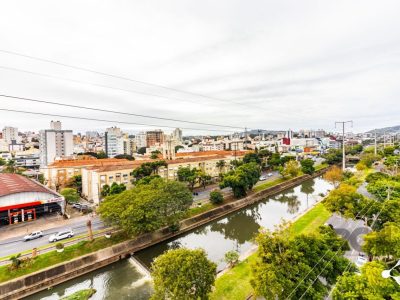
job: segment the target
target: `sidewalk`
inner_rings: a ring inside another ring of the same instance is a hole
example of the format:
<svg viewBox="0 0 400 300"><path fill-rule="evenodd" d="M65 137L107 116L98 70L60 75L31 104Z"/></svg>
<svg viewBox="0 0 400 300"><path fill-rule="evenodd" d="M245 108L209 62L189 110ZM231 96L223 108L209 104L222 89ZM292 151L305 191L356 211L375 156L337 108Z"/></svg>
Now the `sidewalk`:
<svg viewBox="0 0 400 300"><path fill-rule="evenodd" d="M25 235L30 232L38 230L42 231L59 227L64 227L72 226L77 223L91 219L90 214L69 219L65 219L61 216L57 215L45 217L41 217L38 219L33 221L16 224L1 226L0 229L0 240L8 239Z"/></svg>

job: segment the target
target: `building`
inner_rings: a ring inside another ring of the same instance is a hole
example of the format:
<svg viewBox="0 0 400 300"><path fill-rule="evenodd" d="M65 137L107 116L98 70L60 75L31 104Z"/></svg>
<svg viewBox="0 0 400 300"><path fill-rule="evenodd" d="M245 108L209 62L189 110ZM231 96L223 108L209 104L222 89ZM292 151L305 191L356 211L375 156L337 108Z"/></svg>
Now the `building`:
<svg viewBox="0 0 400 300"><path fill-rule="evenodd" d="M16 167L32 168L36 168L40 167L40 152L38 149L32 148L26 151L16 152L14 158Z"/></svg>
<svg viewBox="0 0 400 300"><path fill-rule="evenodd" d="M73 155L73 135L72 130L61 130L61 122L57 121L51 121L51 129L47 130L41 130L39 137L39 148L41 152L40 158L41 162L41 166L46 166L52 163L58 158L69 156Z"/></svg>
<svg viewBox="0 0 400 300"><path fill-rule="evenodd" d="M33 220L41 216L54 213L64 213L64 208L65 202L64 197L52 190L51 190L37 182L20 175L14 174L0 174L0 224L3 225L29 221Z"/></svg>
<svg viewBox="0 0 400 300"><path fill-rule="evenodd" d="M17 141L16 140L12 140L10 144L9 142L8 148L9 152L16 153L14 152L24 151L25 145L22 143L17 143Z"/></svg>
<svg viewBox="0 0 400 300"><path fill-rule="evenodd" d="M154 130L152 131L147 131L146 134L146 147L151 147L157 144L159 144L160 145L164 143L164 134L162 130Z"/></svg>
<svg viewBox="0 0 400 300"><path fill-rule="evenodd" d="M5 140L6 143L10 144L13 140L15 141L19 141L18 132L18 128L14 127L4 127L2 131L2 139Z"/></svg>
<svg viewBox="0 0 400 300"><path fill-rule="evenodd" d="M173 139L178 142L182 142L183 140L182 130L180 128L176 128L173 132L172 135L172 139Z"/></svg>
<svg viewBox="0 0 400 300"><path fill-rule="evenodd" d="M145 147L147 147L147 142L146 133L144 132L139 132L139 133L135 135L135 141L137 149Z"/></svg>
<svg viewBox="0 0 400 300"><path fill-rule="evenodd" d="M120 154L124 154L124 143L122 139L121 139L123 134L122 133L121 129L117 127L110 127L112 128L107 128L105 134L105 148L107 156L111 158L115 157L115 156Z"/></svg>

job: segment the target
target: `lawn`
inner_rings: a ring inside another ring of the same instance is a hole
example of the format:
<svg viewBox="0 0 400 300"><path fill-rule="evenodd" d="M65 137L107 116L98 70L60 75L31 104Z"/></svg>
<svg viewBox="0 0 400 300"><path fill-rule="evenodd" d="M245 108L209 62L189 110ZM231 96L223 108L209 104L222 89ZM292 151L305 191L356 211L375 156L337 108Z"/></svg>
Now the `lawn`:
<svg viewBox="0 0 400 300"><path fill-rule="evenodd" d="M215 283L215 289L211 295L211 299L215 300L219 299L234 300L242 300L247 298L252 292L252 288L250 282L252 265L256 263L257 257L256 253L250 256L235 267L217 279ZM317 228L328 220L331 215L326 209L321 202L313 208L293 223L291 227L292 229L292 234L308 234L313 232Z"/></svg>
<svg viewBox="0 0 400 300"><path fill-rule="evenodd" d="M63 252L59 253L55 250L50 252L39 255L35 258L26 260L22 259L22 266L17 269L10 269L11 265L1 266L0 269L0 282L4 282L18 277L26 275L63 262L71 260L80 256L86 255L86 254L97 251L121 242L129 238L121 232L115 234L109 239L102 237L98 238L91 242L87 241L82 241L76 244L64 248Z"/></svg>
<svg viewBox="0 0 400 300"><path fill-rule="evenodd" d="M287 180L283 178L279 178L272 181L266 182L262 184L255 186L253 189L254 192L258 192L266 189L281 183Z"/></svg>

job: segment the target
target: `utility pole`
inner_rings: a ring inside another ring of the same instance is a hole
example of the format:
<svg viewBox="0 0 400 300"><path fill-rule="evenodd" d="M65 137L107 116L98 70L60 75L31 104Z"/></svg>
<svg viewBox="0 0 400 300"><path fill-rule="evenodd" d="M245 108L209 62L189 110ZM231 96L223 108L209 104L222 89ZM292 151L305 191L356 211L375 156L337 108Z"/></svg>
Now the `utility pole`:
<svg viewBox="0 0 400 300"><path fill-rule="evenodd" d="M352 120L350 121L339 121L335 122L335 129L338 123L342 125L342 169L344 172L346 167L345 164L345 158L346 160L345 153L345 124L348 123L350 123L352 127L353 126L353 122Z"/></svg>
<svg viewBox="0 0 400 300"><path fill-rule="evenodd" d="M245 148L247 151L247 144L248 138L247 131L247 127L245 127Z"/></svg>

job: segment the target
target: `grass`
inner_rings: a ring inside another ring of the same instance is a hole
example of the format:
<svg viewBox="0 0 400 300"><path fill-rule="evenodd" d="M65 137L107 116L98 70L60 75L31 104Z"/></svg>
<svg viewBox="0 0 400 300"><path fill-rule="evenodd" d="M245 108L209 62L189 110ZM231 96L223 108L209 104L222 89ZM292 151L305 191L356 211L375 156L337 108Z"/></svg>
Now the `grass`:
<svg viewBox="0 0 400 300"><path fill-rule="evenodd" d="M192 208L190 208L187 214L187 218L193 217L194 216L200 214L217 207L218 205L213 204L209 202L206 203L200 206Z"/></svg>
<svg viewBox="0 0 400 300"><path fill-rule="evenodd" d="M78 291L70 295L71 296L64 297L60 300L87 300L96 293L96 290L91 288L90 289L86 289Z"/></svg>
<svg viewBox="0 0 400 300"><path fill-rule="evenodd" d="M76 244L64 248L64 252L60 253L56 252L55 250L47 253L42 254L32 259L22 259L22 266L16 269L12 269L11 265L1 266L0 269L0 282L4 282L22 276L26 275L63 262L97 251L121 242L129 238L124 233L120 232L115 234L109 239L102 237L98 238L91 242L86 241L82 241Z"/></svg>
<svg viewBox="0 0 400 300"><path fill-rule="evenodd" d="M222 299L223 300L242 300L247 298L252 292L250 281L252 274L252 267L257 261L257 253L251 255L246 259L239 263L239 264L217 279L215 283L215 288L211 295L212 300ZM331 215L331 213L326 209L322 203L319 203L313 208L294 222L291 226L291 234L295 235L300 234L309 234L316 230L315 229L324 224Z"/></svg>
<svg viewBox="0 0 400 300"><path fill-rule="evenodd" d="M281 178L279 178L272 181L266 182L262 184L255 186L253 189L254 192L258 192L264 190L281 183L285 182L288 179Z"/></svg>
<svg viewBox="0 0 400 300"><path fill-rule="evenodd" d="M320 164L315 167L315 171L319 171L320 170L328 167L329 165L327 163L323 163L321 164Z"/></svg>

